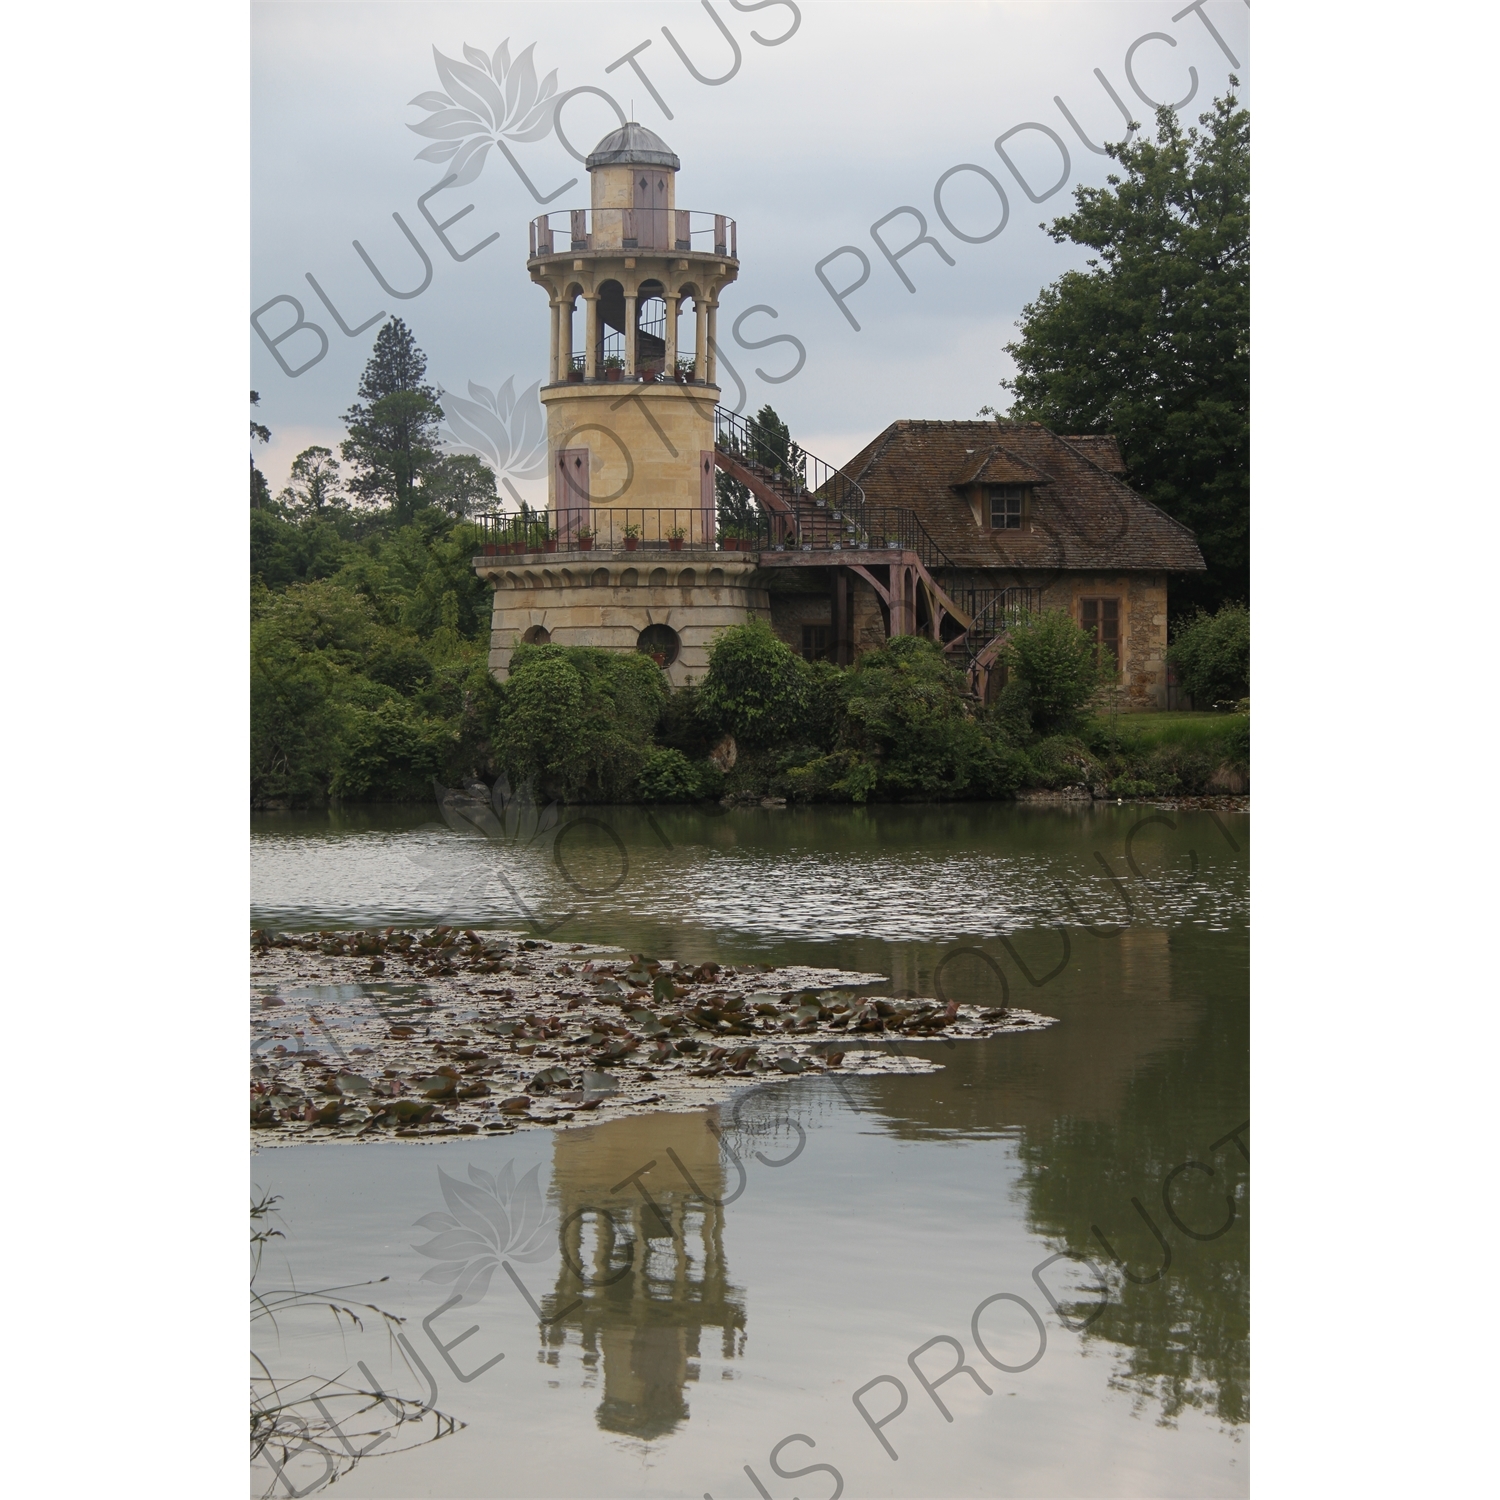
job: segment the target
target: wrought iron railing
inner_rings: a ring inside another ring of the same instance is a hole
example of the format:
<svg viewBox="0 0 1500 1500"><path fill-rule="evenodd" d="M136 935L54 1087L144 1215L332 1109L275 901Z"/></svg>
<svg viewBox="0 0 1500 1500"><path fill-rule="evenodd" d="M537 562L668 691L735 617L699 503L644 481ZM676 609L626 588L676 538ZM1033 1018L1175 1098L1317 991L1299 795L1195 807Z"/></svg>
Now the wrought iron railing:
<svg viewBox="0 0 1500 1500"><path fill-rule="evenodd" d="M683 209L592 208L559 211L538 216L530 224L530 257L580 253L612 253L635 250L712 255L737 260L737 225L726 215Z"/></svg>
<svg viewBox="0 0 1500 1500"><path fill-rule="evenodd" d="M1035 588L1010 587L1002 589L968 589L955 592L954 599L970 616L970 624L963 638L967 659L971 665L986 647L1013 626L1040 612L1042 591Z"/></svg>
<svg viewBox="0 0 1500 1500"><path fill-rule="evenodd" d="M941 549L914 512L904 507L881 507L868 505L862 487L842 470L791 444L785 449L755 422L717 407L715 445L727 456L736 459L787 504L791 518L772 517L778 541L803 550L901 550L915 553L929 572L954 569L956 565Z"/></svg>
<svg viewBox="0 0 1500 1500"><path fill-rule="evenodd" d="M523 514L487 513L477 517L482 557L539 556L551 553L601 552L738 551L759 551L771 544L770 527L764 522L738 527L720 527L714 509L702 507L606 507L578 506Z"/></svg>

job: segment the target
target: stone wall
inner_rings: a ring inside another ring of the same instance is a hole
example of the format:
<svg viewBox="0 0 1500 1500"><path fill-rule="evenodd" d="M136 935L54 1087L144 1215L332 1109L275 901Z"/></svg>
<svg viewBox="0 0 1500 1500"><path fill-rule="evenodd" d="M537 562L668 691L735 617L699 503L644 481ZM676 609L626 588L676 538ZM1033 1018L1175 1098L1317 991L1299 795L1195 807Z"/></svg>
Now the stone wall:
<svg viewBox="0 0 1500 1500"><path fill-rule="evenodd" d="M719 631L755 616L770 620L772 607L765 589L750 582L755 571L752 553L743 563L726 561L722 552L672 554L552 554L535 562L506 558L475 558L475 569L494 589L489 667L496 678L505 679L515 645L535 627L543 628L553 643L633 651L643 630L656 623L670 627L680 638L679 656L666 670L674 688L706 675L709 647Z"/></svg>
<svg viewBox="0 0 1500 1500"><path fill-rule="evenodd" d="M1043 590L1042 609L1065 609L1076 622L1081 620L1080 600L1086 596L1119 599L1121 672L1114 689L1106 695L1114 698L1122 712L1166 708L1167 582L1164 574L1079 574L1066 574Z"/></svg>

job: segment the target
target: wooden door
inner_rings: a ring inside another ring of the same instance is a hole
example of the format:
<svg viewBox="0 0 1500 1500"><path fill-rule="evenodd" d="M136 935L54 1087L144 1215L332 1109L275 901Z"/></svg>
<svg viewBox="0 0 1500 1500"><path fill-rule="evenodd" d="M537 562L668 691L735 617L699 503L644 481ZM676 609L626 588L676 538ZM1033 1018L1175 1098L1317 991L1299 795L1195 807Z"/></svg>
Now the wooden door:
<svg viewBox="0 0 1500 1500"><path fill-rule="evenodd" d="M576 542L577 528L590 523L590 449L586 448L558 449L556 456L553 522L561 545L570 539Z"/></svg>
<svg viewBox="0 0 1500 1500"><path fill-rule="evenodd" d="M645 249L669 249L666 174L659 171L637 170L634 187L634 215L638 248Z"/></svg>

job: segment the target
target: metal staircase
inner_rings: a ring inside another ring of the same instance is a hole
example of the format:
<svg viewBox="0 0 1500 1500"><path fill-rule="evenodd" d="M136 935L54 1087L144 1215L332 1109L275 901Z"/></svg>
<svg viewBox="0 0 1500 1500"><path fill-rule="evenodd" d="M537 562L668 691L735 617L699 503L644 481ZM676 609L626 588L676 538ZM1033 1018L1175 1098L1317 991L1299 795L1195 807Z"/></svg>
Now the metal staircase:
<svg viewBox="0 0 1500 1500"><path fill-rule="evenodd" d="M916 513L904 507L871 506L859 484L843 471L792 444L783 452L754 422L717 406L715 412L715 461L718 469L751 491L766 514L774 549L854 554L838 561L863 573L866 565L884 560L871 554L894 554L913 567L931 596L929 601L962 627L960 634L943 644L946 652L962 664L972 686L979 691L1012 623L1039 608L1040 590L1022 588L951 590L933 576L939 569L951 574L960 570L931 537Z"/></svg>

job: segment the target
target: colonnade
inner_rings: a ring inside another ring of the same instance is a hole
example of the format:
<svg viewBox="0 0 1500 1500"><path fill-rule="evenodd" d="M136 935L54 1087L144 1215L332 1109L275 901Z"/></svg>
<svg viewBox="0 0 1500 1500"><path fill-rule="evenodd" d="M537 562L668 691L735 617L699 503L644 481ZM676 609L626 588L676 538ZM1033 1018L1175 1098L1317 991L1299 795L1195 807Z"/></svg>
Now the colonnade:
<svg viewBox="0 0 1500 1500"><path fill-rule="evenodd" d="M598 291L551 299L551 347L548 383L566 382L572 363L573 321L577 296L581 295L585 304L584 378L590 382L599 378L598 362L601 339ZM683 299L692 297L695 317L694 383L716 384L716 360L715 356L717 304L691 292L662 294L666 310L665 366L669 379L675 374L678 351L678 323ZM636 375L636 325L638 297L634 291L625 297L625 323L630 333L625 337L624 378L631 379Z"/></svg>

